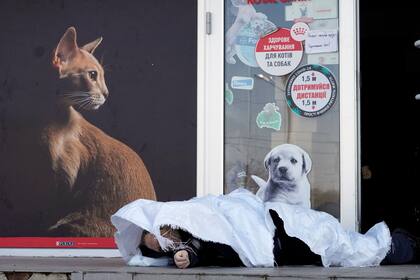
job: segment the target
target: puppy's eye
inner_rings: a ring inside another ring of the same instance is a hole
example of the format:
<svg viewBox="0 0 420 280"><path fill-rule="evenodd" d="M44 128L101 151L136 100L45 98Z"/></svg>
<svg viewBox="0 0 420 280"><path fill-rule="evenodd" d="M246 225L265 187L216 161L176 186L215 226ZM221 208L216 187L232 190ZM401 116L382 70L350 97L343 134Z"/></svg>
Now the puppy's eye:
<svg viewBox="0 0 420 280"><path fill-rule="evenodd" d="M297 162L298 161L294 158L293 158L290 160L292 164L296 164Z"/></svg>
<svg viewBox="0 0 420 280"><path fill-rule="evenodd" d="M97 81L97 75L98 75L97 71L89 71L88 74L89 74L89 78L94 81Z"/></svg>
<svg viewBox="0 0 420 280"><path fill-rule="evenodd" d="M278 157L273 160L274 163L278 163L280 160L280 158Z"/></svg>

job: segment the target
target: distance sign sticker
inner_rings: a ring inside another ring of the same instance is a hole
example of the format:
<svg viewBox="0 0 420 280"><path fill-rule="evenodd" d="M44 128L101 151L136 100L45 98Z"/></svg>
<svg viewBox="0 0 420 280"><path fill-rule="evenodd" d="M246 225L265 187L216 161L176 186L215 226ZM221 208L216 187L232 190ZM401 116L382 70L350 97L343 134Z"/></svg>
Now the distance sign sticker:
<svg viewBox="0 0 420 280"><path fill-rule="evenodd" d="M309 65L305 65L299 68L292 73L287 81L286 88L286 97L287 103L293 112L300 116L307 117L317 117L328 111L335 103L337 96L337 84L335 78L328 68L315 64L311 64Z"/></svg>

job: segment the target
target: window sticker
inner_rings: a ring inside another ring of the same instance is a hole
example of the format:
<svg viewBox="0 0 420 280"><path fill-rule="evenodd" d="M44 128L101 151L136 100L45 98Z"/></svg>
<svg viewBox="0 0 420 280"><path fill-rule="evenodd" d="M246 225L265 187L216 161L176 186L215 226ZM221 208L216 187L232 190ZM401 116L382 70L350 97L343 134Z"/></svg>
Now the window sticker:
<svg viewBox="0 0 420 280"><path fill-rule="evenodd" d="M316 20L311 23L309 23L309 26L311 30L330 30L337 29L337 31L339 27L338 24L338 19L327 19L323 20Z"/></svg>
<svg viewBox="0 0 420 280"><path fill-rule="evenodd" d="M257 12L253 6L248 4L246 0L231 0L232 6L232 13L235 15L235 19L232 24L226 32L225 39L225 59L228 64L236 64L235 56L237 56L241 62L250 67L259 67L255 59L255 46L259 38L277 29L276 28L275 24L269 21L264 13Z"/></svg>
<svg viewBox="0 0 420 280"><path fill-rule="evenodd" d="M274 130L279 131L281 127L282 119L281 115L279 111L279 107L274 103L268 103L264 106L263 111L262 111L257 115L256 122L258 127L261 128L270 128Z"/></svg>
<svg viewBox="0 0 420 280"><path fill-rule="evenodd" d="M328 65L339 64L339 59L338 52L334 52L336 53L328 53L314 54L310 54L307 56L307 60L308 64L315 64Z"/></svg>
<svg viewBox="0 0 420 280"><path fill-rule="evenodd" d="M232 105L233 101L234 98L233 93L229 87L228 83L225 83L225 95L224 95L226 103L229 105Z"/></svg>
<svg viewBox="0 0 420 280"><path fill-rule="evenodd" d="M241 29L236 40L235 49L237 55L241 62L251 67L259 67L255 58L255 48L258 41L260 37L269 32L276 29L276 26L268 20L259 19L255 19Z"/></svg>
<svg viewBox="0 0 420 280"><path fill-rule="evenodd" d="M308 16L308 8L307 3L303 3L303 4L299 6L297 5L293 5L285 6L285 20L288 21L302 22L309 23L313 21L314 20L313 18Z"/></svg>
<svg viewBox="0 0 420 280"><path fill-rule="evenodd" d="M305 52L308 54L318 53L322 53L337 52L338 50L338 30L310 30L306 39L305 44Z"/></svg>
<svg viewBox="0 0 420 280"><path fill-rule="evenodd" d="M290 32L293 39L297 41L304 41L307 37L309 31L309 27L306 23L302 22L296 22L292 27Z"/></svg>
<svg viewBox="0 0 420 280"><path fill-rule="evenodd" d="M233 76L231 80L231 88L235 89L246 90L252 90L254 87L254 79L250 77L234 76Z"/></svg>
<svg viewBox="0 0 420 280"><path fill-rule="evenodd" d="M338 9L337 0L309 0L307 1L294 1L291 5L285 6L285 17L287 21L296 21L311 22L317 19L329 19L338 17Z"/></svg>
<svg viewBox="0 0 420 280"><path fill-rule="evenodd" d="M327 112L335 103L337 95L337 84L335 78L328 68L315 64L308 65L305 65L299 68L290 75L286 85L286 97L287 103L293 112L300 116L307 117L317 117Z"/></svg>
<svg viewBox="0 0 420 280"><path fill-rule="evenodd" d="M291 37L290 30L285 28L280 28L275 32L261 38L257 43L255 56L258 64L262 70L271 75L278 76L282 76L291 73L298 66L302 59L303 55L303 48L302 43L295 40Z"/></svg>

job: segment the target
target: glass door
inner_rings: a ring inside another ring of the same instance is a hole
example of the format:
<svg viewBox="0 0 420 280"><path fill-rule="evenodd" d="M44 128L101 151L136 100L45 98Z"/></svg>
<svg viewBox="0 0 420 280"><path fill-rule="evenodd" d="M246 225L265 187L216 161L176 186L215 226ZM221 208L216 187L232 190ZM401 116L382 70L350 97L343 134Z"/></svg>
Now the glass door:
<svg viewBox="0 0 420 280"><path fill-rule="evenodd" d="M277 1L225 0L225 159L224 192L227 193L239 187L244 187L254 192L262 193L259 189L267 188L264 199L269 200L283 199L295 203L311 204L312 208L328 212L339 219L340 215L340 124L339 59L340 51L338 42L339 20L338 0L321 0L286 2ZM252 175L257 176L267 182L260 186L252 179Z"/></svg>
<svg viewBox="0 0 420 280"><path fill-rule="evenodd" d="M357 230L358 210L358 133L357 32L356 1L322 0L288 1L284 0L230 0L208 1L202 0L202 7L207 19L207 28L203 25L203 35L199 37L199 87L203 92L202 101L203 106L198 115L202 117L201 128L203 140L198 142L203 160L207 155L214 160L204 160L206 166L201 167L202 182L198 184L198 193L228 193L240 187L244 187L265 199L277 199L279 190L296 191L300 194L287 202L302 203L314 209L325 211L340 219L345 227ZM268 185L274 192L262 192ZM211 141L207 139L206 135L212 135Z"/></svg>

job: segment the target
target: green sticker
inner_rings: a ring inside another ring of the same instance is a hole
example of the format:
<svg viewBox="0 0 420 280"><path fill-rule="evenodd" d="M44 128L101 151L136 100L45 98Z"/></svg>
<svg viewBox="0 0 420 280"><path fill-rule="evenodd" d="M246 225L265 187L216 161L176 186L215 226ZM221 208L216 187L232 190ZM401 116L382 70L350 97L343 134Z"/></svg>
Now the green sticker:
<svg viewBox="0 0 420 280"><path fill-rule="evenodd" d="M225 100L229 106L230 105L233 103L233 99L234 99L233 93L229 87L228 83L225 83Z"/></svg>
<svg viewBox="0 0 420 280"><path fill-rule="evenodd" d="M278 112L279 108L275 103L268 103L264 106L263 111L262 111L257 115L256 122L258 127L261 128L270 128L279 131L281 127L281 114Z"/></svg>

